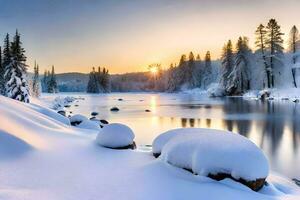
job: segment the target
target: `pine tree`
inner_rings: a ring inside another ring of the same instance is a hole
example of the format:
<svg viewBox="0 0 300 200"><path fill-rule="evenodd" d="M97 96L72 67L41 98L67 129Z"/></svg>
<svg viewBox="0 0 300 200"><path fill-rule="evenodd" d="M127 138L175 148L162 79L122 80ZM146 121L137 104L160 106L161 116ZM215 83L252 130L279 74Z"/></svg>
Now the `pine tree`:
<svg viewBox="0 0 300 200"><path fill-rule="evenodd" d="M175 75L176 89L176 90L180 89L180 87L185 83L186 63L186 55L183 54L180 59L179 64L176 71Z"/></svg>
<svg viewBox="0 0 300 200"><path fill-rule="evenodd" d="M229 93L232 94L241 94L250 89L250 76L249 61L249 57L251 53L251 51L248 44L248 38L244 37L239 37L236 47L235 64L234 68L231 74L229 79L231 83L230 82L230 86L228 89Z"/></svg>
<svg viewBox="0 0 300 200"><path fill-rule="evenodd" d="M199 54L197 54L196 60L199 61L201 61L201 58Z"/></svg>
<svg viewBox="0 0 300 200"><path fill-rule="evenodd" d="M87 93L98 93L100 92L99 87L99 81L96 71L95 73L95 69L94 66L92 72L90 72L89 77L89 79L87 87Z"/></svg>
<svg viewBox="0 0 300 200"><path fill-rule="evenodd" d="M280 27L275 19L270 19L267 25L266 29L267 31L266 46L269 52L270 64L269 63L271 74L271 87L274 87L274 68L276 63L281 62L281 57L283 54L283 41L282 36L285 35L281 32Z"/></svg>
<svg viewBox="0 0 300 200"><path fill-rule="evenodd" d="M191 52L190 51L189 58L186 71L185 74L185 83L187 83L188 87L191 88L195 87L197 84L197 80L195 62L194 54Z"/></svg>
<svg viewBox="0 0 300 200"><path fill-rule="evenodd" d="M5 43L5 59L4 61L6 65L5 64L5 69L6 91L6 95L11 98L14 99L25 102L29 103L29 90L26 78L27 78L27 66L25 63L26 59L25 54L24 56L25 51L22 47L22 44L20 40L20 35L17 30L13 40L13 42L9 45L11 46L7 45L8 39L8 37L6 38ZM12 56L8 56L8 55L8 54Z"/></svg>
<svg viewBox="0 0 300 200"><path fill-rule="evenodd" d="M11 52L10 43L9 34L7 33L4 40L3 53L3 59L2 63L4 68L8 65L10 64L11 60Z"/></svg>
<svg viewBox="0 0 300 200"><path fill-rule="evenodd" d="M297 61L299 55L297 53L299 49L299 43L300 41L299 36L299 32L296 26L294 25L291 30L290 32L289 43L289 52L291 52L293 57L293 64L295 65ZM296 76L296 68L292 68L292 72L293 82L294 85L297 89Z"/></svg>
<svg viewBox="0 0 300 200"><path fill-rule="evenodd" d="M34 74L32 78L31 95L35 97L39 97L40 95L40 89L39 74L39 67L36 63L35 61L34 70Z"/></svg>
<svg viewBox="0 0 300 200"><path fill-rule="evenodd" d="M226 93L228 93L228 89L230 88L230 84L229 77L233 69L234 63L234 56L233 52L232 43L230 39L224 46L223 49L222 58L221 56L222 61L222 65L221 78L220 82Z"/></svg>
<svg viewBox="0 0 300 200"><path fill-rule="evenodd" d="M49 78L48 87L48 92L51 93L56 93L58 91L57 87L57 83L56 78L54 66L52 66L51 73Z"/></svg>
<svg viewBox="0 0 300 200"><path fill-rule="evenodd" d="M204 88L207 88L208 86L212 81L212 71L211 58L210 51L207 51L205 57L204 69L203 76L203 84L202 84Z"/></svg>
<svg viewBox="0 0 300 200"><path fill-rule="evenodd" d="M44 73L42 81L42 91L44 92L48 92L48 73L46 69L44 72Z"/></svg>
<svg viewBox="0 0 300 200"><path fill-rule="evenodd" d="M2 60L2 50L0 46L0 95L5 95L5 82L4 75L5 71L4 66Z"/></svg>
<svg viewBox="0 0 300 200"><path fill-rule="evenodd" d="M267 85L269 89L271 86L271 72L267 62L266 53L266 42L267 32L264 25L260 24L257 28L256 33L255 31L256 36L256 40L255 42L256 46L261 53L262 59L264 64L265 70L267 77Z"/></svg>

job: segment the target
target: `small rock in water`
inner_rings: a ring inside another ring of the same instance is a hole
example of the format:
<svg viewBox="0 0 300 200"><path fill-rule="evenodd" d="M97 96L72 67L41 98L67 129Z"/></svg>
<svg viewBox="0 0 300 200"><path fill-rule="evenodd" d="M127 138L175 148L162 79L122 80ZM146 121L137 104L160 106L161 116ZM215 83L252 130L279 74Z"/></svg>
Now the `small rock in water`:
<svg viewBox="0 0 300 200"><path fill-rule="evenodd" d="M119 108L115 107L114 107L110 109L110 111L114 111L115 112L119 111Z"/></svg>
<svg viewBox="0 0 300 200"><path fill-rule="evenodd" d="M71 114L74 112L70 111L68 112Z"/></svg>
<svg viewBox="0 0 300 200"><path fill-rule="evenodd" d="M91 120L95 120L97 118L94 116L89 119Z"/></svg>
<svg viewBox="0 0 300 200"><path fill-rule="evenodd" d="M109 122L103 119L102 119L99 121L103 124L109 124Z"/></svg>
<svg viewBox="0 0 300 200"><path fill-rule="evenodd" d="M273 97L269 97L269 98L266 99L268 100L274 100L274 98Z"/></svg>
<svg viewBox="0 0 300 200"><path fill-rule="evenodd" d="M123 101L123 99L121 98L119 98L118 101Z"/></svg>
<svg viewBox="0 0 300 200"><path fill-rule="evenodd" d="M71 107L71 105L66 105L63 107L67 108Z"/></svg>
<svg viewBox="0 0 300 200"><path fill-rule="evenodd" d="M66 116L66 112L62 110L58 111L57 113L62 115L65 116Z"/></svg>
<svg viewBox="0 0 300 200"><path fill-rule="evenodd" d="M293 99L294 104L295 103L299 103L299 99Z"/></svg>
<svg viewBox="0 0 300 200"><path fill-rule="evenodd" d="M289 100L289 98L285 97L280 100Z"/></svg>
<svg viewBox="0 0 300 200"><path fill-rule="evenodd" d="M73 105L76 107L80 106L76 104L77 105Z"/></svg>
<svg viewBox="0 0 300 200"><path fill-rule="evenodd" d="M92 116L96 116L100 113L96 112L92 112L91 114Z"/></svg>
<svg viewBox="0 0 300 200"><path fill-rule="evenodd" d="M152 112L148 109L146 109L145 112Z"/></svg>

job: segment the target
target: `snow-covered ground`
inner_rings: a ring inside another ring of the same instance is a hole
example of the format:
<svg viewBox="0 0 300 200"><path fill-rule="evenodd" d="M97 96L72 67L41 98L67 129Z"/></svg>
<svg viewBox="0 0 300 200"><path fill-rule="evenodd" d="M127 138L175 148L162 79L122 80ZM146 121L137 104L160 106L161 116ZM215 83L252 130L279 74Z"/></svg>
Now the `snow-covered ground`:
<svg viewBox="0 0 300 200"><path fill-rule="evenodd" d="M249 99L260 99L264 93L268 95L267 100L268 98L271 100L286 100L295 102L299 102L300 100L300 88L286 88L282 89L268 89L259 91L257 90L253 90L248 92L243 95L244 98Z"/></svg>
<svg viewBox="0 0 300 200"><path fill-rule="evenodd" d="M43 106L31 104L25 104L5 98L0 96L0 199L27 200L44 199L69 200L80 199L131 199L168 199L172 200L179 199L250 199L264 199L268 200L277 199L300 199L300 189L289 180L271 173L267 180L269 184L258 192L251 191L239 184L229 179L218 182L202 176L195 176L186 171L167 164L160 159L156 159L149 153L136 150L116 150L108 149L96 144L95 140L96 130L72 127L63 122L61 116L50 110L45 111Z"/></svg>

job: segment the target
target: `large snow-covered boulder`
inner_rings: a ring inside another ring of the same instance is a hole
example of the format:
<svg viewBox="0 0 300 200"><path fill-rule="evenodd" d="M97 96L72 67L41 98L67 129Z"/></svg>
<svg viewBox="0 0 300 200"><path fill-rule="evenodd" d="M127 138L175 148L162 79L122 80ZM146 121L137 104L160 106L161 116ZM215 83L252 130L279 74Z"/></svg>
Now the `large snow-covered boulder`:
<svg viewBox="0 0 300 200"><path fill-rule="evenodd" d="M76 126L83 122L83 121L87 121L88 119L88 118L80 114L76 114L74 115L69 118L70 120L71 125Z"/></svg>
<svg viewBox="0 0 300 200"><path fill-rule="evenodd" d="M193 128L179 128L177 129L173 129L165 132L161 134L155 138L152 144L152 148L153 156L157 158L158 157L159 157L161 153L163 148L166 144L168 142L173 138L180 135L191 134L200 134L203 132L209 133L213 133L217 131L215 129ZM230 133L232 132L226 131L222 131L225 133Z"/></svg>
<svg viewBox="0 0 300 200"><path fill-rule="evenodd" d="M109 148L118 149L135 149L136 147L134 140L135 135L134 134L132 130L127 126L122 124L117 123L113 123L105 126L101 129L97 136L96 141L99 145Z"/></svg>
<svg viewBox="0 0 300 200"><path fill-rule="evenodd" d="M267 159L261 150L252 142L246 138L238 134L230 133L217 130L199 129L195 128L193 134L190 129L189 134L185 134L186 130L184 129L176 129L177 135L178 136L170 137L171 139L163 145L161 155L162 160L170 164L187 170L197 175L207 176L216 180L222 180L226 178L230 178L243 184L256 191L263 187L266 178L269 172L269 167Z"/></svg>

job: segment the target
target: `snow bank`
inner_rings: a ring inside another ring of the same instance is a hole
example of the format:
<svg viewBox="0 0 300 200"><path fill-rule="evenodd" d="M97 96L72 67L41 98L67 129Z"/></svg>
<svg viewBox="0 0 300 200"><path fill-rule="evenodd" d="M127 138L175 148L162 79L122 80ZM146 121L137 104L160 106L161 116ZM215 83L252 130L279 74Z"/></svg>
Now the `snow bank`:
<svg viewBox="0 0 300 200"><path fill-rule="evenodd" d="M208 93L210 97L221 97L225 95L224 87L223 89L219 84L215 83L214 83L212 84L208 87L207 92Z"/></svg>
<svg viewBox="0 0 300 200"><path fill-rule="evenodd" d="M140 199L147 200L160 199L169 200L182 199L195 200L200 199L229 200L236 199L251 200L255 199L268 200L300 199L300 188L286 178L279 178L271 174L268 178L268 185L258 192L249 191L242 188L233 181L229 184L214 181L205 177L193 176L184 170L165 164L162 160L152 158L148 153L138 151L116 151L94 145L94 138L85 135L86 129L73 128L35 110L26 104L0 96L0 154L5 151L5 157L0 156L0 199L27 200L36 200L38 196L45 200L76 200L89 199L116 200L121 198L125 200L136 200ZM8 140L8 146L4 144ZM8 161L7 158L14 158Z"/></svg>
<svg viewBox="0 0 300 200"><path fill-rule="evenodd" d="M0 130L0 160L3 159L10 159L20 155L32 149L32 146L28 144L28 143L21 139L6 132Z"/></svg>
<svg viewBox="0 0 300 200"><path fill-rule="evenodd" d="M66 117L52 110L41 106L36 104L28 104L28 108L29 107L38 112L43 114L56 120L59 121L64 124L69 125L70 125L70 120Z"/></svg>
<svg viewBox="0 0 300 200"><path fill-rule="evenodd" d="M204 176L216 176L219 174L227 174L231 176L236 180L242 179L248 181L255 181L259 179L264 179L268 176L269 170L268 162L262 151L253 143L249 140L241 135L217 130L196 128L192 129L178 129L163 135L166 136L161 141L159 145L163 146L161 157L166 162L178 167L190 170L196 174ZM261 184L257 189L260 189ZM165 145L160 145L165 143Z"/></svg>
<svg viewBox="0 0 300 200"><path fill-rule="evenodd" d="M104 126L98 134L97 139L96 137L96 142L102 146L112 148L121 148L129 146L134 144L134 140L133 142L135 136L132 130L127 126L122 124L117 123L114 123Z"/></svg>
<svg viewBox="0 0 300 200"><path fill-rule="evenodd" d="M257 90L251 91L248 92L243 95L244 98L249 99L263 99L263 98L271 100L287 100L295 102L298 102L300 99L300 88L287 88L285 89L266 89L258 91Z"/></svg>

